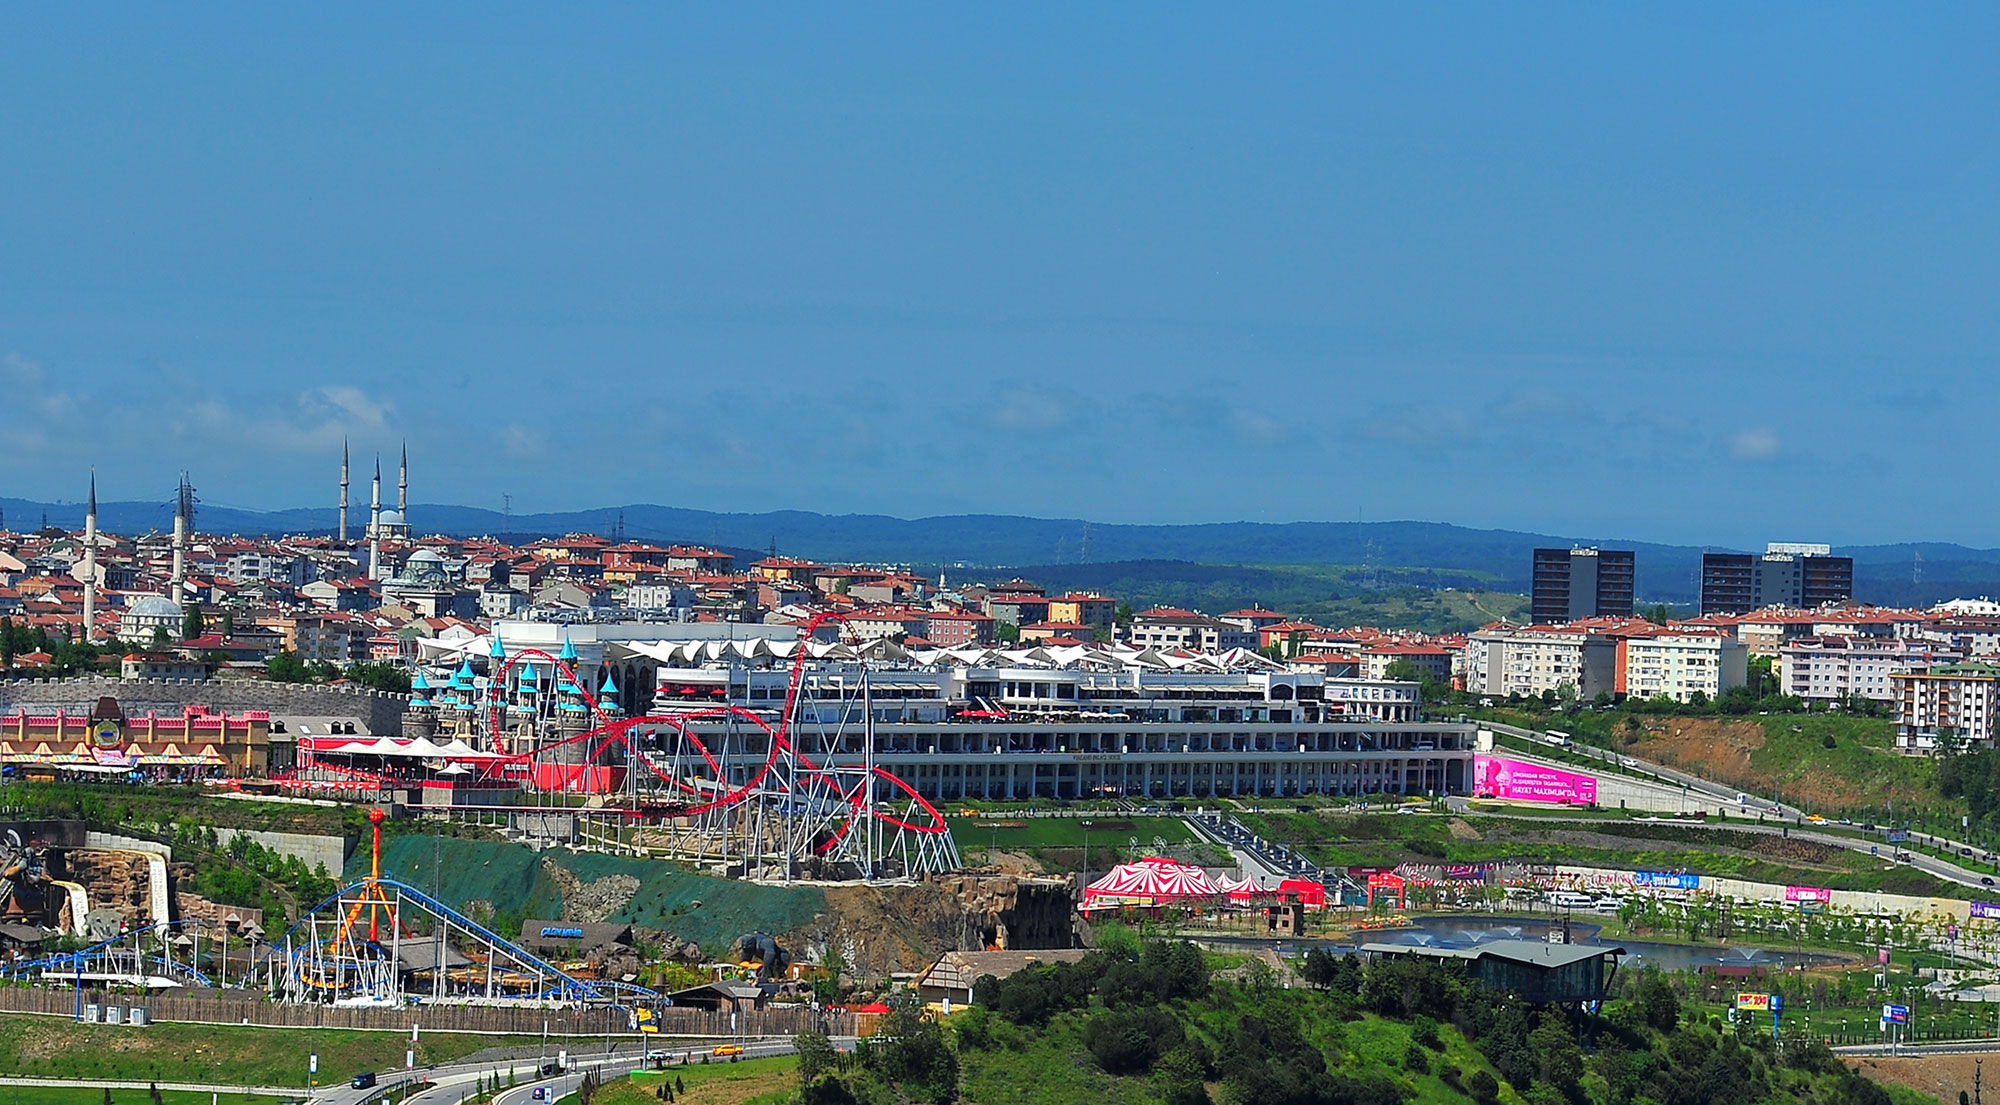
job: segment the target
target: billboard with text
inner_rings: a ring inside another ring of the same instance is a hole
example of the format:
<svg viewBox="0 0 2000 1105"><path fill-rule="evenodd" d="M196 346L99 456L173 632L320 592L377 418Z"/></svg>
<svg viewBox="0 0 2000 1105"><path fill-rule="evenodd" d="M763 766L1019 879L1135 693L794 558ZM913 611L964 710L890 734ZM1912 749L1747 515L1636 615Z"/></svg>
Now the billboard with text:
<svg viewBox="0 0 2000 1105"><path fill-rule="evenodd" d="M1591 776L1497 756L1481 754L1474 757L1474 796L1528 801L1577 805L1594 805L1597 800L1597 780Z"/></svg>

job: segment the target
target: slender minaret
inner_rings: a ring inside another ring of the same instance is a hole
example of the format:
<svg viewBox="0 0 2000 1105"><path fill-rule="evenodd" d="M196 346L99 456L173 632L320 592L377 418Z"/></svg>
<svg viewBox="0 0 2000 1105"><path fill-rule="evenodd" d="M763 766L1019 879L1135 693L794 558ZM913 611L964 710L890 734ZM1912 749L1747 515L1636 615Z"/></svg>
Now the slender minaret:
<svg viewBox="0 0 2000 1105"><path fill-rule="evenodd" d="M176 512L174 526L172 572L169 597L178 607L184 604L186 555L193 493L184 470L177 494Z"/></svg>
<svg viewBox="0 0 2000 1105"><path fill-rule="evenodd" d="M403 517L403 523L408 524L408 479L407 446L406 441L402 446L399 476L397 510Z"/></svg>
<svg viewBox="0 0 2000 1105"><path fill-rule="evenodd" d="M349 456L348 441L344 439L340 473L338 523L338 543L343 548L347 545L348 537L349 473Z"/></svg>
<svg viewBox="0 0 2000 1105"><path fill-rule="evenodd" d="M369 579L380 580L381 544L380 519L381 501L381 478L379 456L376 462L372 486L370 519L368 531L370 563L369 568Z"/></svg>
<svg viewBox="0 0 2000 1105"><path fill-rule="evenodd" d="M94 473L94 466L91 471L85 530L84 570L85 574L82 613L82 639L86 644L95 642L95 606L97 582L96 540L97 526L97 510Z"/></svg>

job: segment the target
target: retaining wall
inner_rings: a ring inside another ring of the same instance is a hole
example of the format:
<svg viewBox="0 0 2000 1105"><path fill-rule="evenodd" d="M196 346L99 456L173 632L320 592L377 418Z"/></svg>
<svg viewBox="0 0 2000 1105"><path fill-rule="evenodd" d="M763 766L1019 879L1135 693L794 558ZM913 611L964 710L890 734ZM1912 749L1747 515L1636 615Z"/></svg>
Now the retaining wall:
<svg viewBox="0 0 2000 1105"><path fill-rule="evenodd" d="M283 855L297 857L310 869L322 865L330 877L339 878L344 867L347 853L347 841L342 837L222 828L217 828L219 850L225 850L236 836L244 836L265 848Z"/></svg>

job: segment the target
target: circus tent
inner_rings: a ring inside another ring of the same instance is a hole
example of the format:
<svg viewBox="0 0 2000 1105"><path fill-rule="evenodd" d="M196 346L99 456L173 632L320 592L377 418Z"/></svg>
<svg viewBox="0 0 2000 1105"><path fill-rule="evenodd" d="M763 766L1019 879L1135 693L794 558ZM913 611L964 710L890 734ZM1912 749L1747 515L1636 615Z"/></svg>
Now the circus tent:
<svg viewBox="0 0 2000 1105"><path fill-rule="evenodd" d="M1201 868L1164 858L1147 858L1130 864L1119 865L1085 888L1083 908L1087 910L1133 906L1143 907L1214 902L1225 896Z"/></svg>

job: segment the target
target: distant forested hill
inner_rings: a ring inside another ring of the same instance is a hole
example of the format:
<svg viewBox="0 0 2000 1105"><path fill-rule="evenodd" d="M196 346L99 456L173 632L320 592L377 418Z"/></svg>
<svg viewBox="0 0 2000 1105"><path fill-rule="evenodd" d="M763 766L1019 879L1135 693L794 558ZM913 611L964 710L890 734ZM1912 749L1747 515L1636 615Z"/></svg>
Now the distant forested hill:
<svg viewBox="0 0 2000 1105"><path fill-rule="evenodd" d="M1638 590L1645 601L1692 602L1698 594L1699 547L1478 529L1433 522L1326 522L1136 525L998 515L958 515L914 519L792 511L723 513L645 504L515 516L475 507L417 503L409 513L417 531L524 538L578 531L609 534L619 529L635 539L705 543L740 549L778 548L785 553L830 560L973 566L1054 565L1083 569L1116 562L1181 562L1203 565L1347 566L1379 586L1471 586L1526 592L1534 547L1594 543L1638 552ZM2000 594L2000 551L1929 542L1836 549L1857 559L1857 596L1868 601L1902 604L1979 593ZM204 505L197 528L213 532L264 534L332 531L336 511L321 506L264 513ZM111 531L129 533L171 528L171 505L165 501L102 503L99 523ZM7 525L19 531L47 522L73 528L82 524L83 505L0 498ZM350 511L350 525L357 531L366 514L364 506Z"/></svg>

